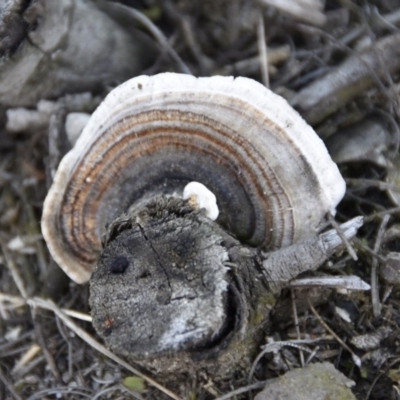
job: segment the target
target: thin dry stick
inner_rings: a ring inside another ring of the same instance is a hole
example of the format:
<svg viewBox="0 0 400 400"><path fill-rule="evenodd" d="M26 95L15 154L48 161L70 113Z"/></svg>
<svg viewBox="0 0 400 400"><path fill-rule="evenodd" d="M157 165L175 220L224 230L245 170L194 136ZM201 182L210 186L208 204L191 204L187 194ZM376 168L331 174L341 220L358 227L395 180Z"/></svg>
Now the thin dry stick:
<svg viewBox="0 0 400 400"><path fill-rule="evenodd" d="M357 204L362 205L362 204L367 205L371 207L375 210L378 210L375 212L384 212L385 208L382 206L372 201L365 199L364 198L353 193L353 189L348 188L348 189L345 194L345 198L348 199L354 200ZM367 222L368 218L371 218L369 217L365 217L364 223Z"/></svg>
<svg viewBox="0 0 400 400"><path fill-rule="evenodd" d="M353 360L358 367L361 367L361 359L349 348L347 344L343 342L341 338L328 326L315 309L311 303L310 298L310 297L307 293L307 299L308 305L310 309L314 315L325 329L338 341L340 345L348 351L349 351L352 356Z"/></svg>
<svg viewBox="0 0 400 400"><path fill-rule="evenodd" d="M261 69L262 82L268 89L269 87L268 61L267 46L265 38L265 33L264 20L261 12L259 17L257 29L257 42L258 46L259 58Z"/></svg>
<svg viewBox="0 0 400 400"><path fill-rule="evenodd" d="M184 18L179 18L179 20L184 38L185 41L191 53L196 60L200 67L200 71L202 72L202 75L208 75L206 66L205 57L202 53L201 48L196 38L192 28L190 19L183 17Z"/></svg>
<svg viewBox="0 0 400 400"><path fill-rule="evenodd" d="M117 397L107 397L104 395L111 393L119 391L120 392L122 391L123 393L128 392L130 395L131 393L133 397L142 399L142 397L139 397L135 396L134 392L132 392L127 389L122 385L119 385L119 384L102 390L97 393L96 394L95 396L91 398L91 400L95 400L105 398L119 398Z"/></svg>
<svg viewBox="0 0 400 400"><path fill-rule="evenodd" d="M346 184L357 188L363 189L372 187L378 189L382 191L389 189L393 190L400 191L400 186L394 184L372 179L366 179L346 178L345 180Z"/></svg>
<svg viewBox="0 0 400 400"><path fill-rule="evenodd" d="M292 307L294 322L297 338L299 340L301 340L301 336L299 326L299 324L297 312L296 301L295 290L291 288L291 295ZM300 358L301 366L304 367L304 354L301 348L299 348L299 354Z"/></svg>
<svg viewBox="0 0 400 400"><path fill-rule="evenodd" d="M71 378L73 375L73 355L72 357L73 351L73 347L70 340L69 339L67 334L66 333L65 328L62 323L61 325L60 319L56 317L56 324L59 332L63 339L66 344L67 342L68 352L68 373Z"/></svg>
<svg viewBox="0 0 400 400"><path fill-rule="evenodd" d="M215 399L216 400L226 400L243 393L245 393L249 391L259 389L264 387L268 381L261 381L250 385L236 389L222 396Z"/></svg>
<svg viewBox="0 0 400 400"><path fill-rule="evenodd" d="M146 16L139 11L129 7L123 6L125 12L130 14L133 18L144 26L154 37L161 47L166 50L169 55L178 66L182 73L193 75L191 71L176 52L169 43L167 39L159 28ZM117 6L122 6L121 4Z"/></svg>
<svg viewBox="0 0 400 400"><path fill-rule="evenodd" d="M385 291L382 297L382 303L385 303L387 299L388 299L392 292L394 287L394 285L391 285L387 284L385 290Z"/></svg>
<svg viewBox="0 0 400 400"><path fill-rule="evenodd" d="M373 310L374 317L379 317L381 313L381 305L379 295L379 287L378 276L377 272L378 262L377 258L373 258L371 266L371 295ZM373 251L376 253L379 251L386 228L390 217L389 215L385 215L380 225L377 235Z"/></svg>
<svg viewBox="0 0 400 400"><path fill-rule="evenodd" d="M365 217L364 221L365 223L375 221L376 219L380 219L387 215L400 214L400 207L394 207L396 208L387 209L383 211L377 212L367 217Z"/></svg>
<svg viewBox="0 0 400 400"><path fill-rule="evenodd" d="M173 399L178 400L182 400L180 397L149 377L144 374L120 358L115 355L89 335L88 333L78 326L58 307L51 301L35 297L35 298L27 300L28 304L32 307L39 307L43 309L50 310L62 320L64 324L78 336L92 347L133 373L143 379L152 386L158 389Z"/></svg>
<svg viewBox="0 0 400 400"><path fill-rule="evenodd" d="M35 335L38 342L40 346L42 351L50 370L57 381L61 386L63 382L57 365L52 354L48 348L48 343L43 336L42 327L39 321L35 308L30 308L34 329Z"/></svg>
<svg viewBox="0 0 400 400"><path fill-rule="evenodd" d="M362 252L363 251L367 253L371 256L377 259L378 261L383 263L386 262L386 259L380 255L376 253L371 249L361 240L357 238L354 238L352 239L354 244L357 248L360 253L360 251Z"/></svg>
<svg viewBox="0 0 400 400"><path fill-rule="evenodd" d="M352 240L354 244L355 244L359 251L368 253L371 256L377 259L378 261L383 263L386 262L386 259L375 252L367 246L364 242L357 238L353 238Z"/></svg>
<svg viewBox="0 0 400 400"><path fill-rule="evenodd" d="M315 356L317 353L320 347L318 346L316 346L314 350L312 352L308 357L305 363L305 365L309 365L309 364Z"/></svg>
<svg viewBox="0 0 400 400"><path fill-rule="evenodd" d="M3 240L0 240L0 247L4 256L6 263L6 265L10 273L17 288L21 295L24 299L27 299L28 297L27 291L25 290L25 286L23 282L22 278L19 273L18 269L14 261L10 256L5 244L4 245Z"/></svg>
<svg viewBox="0 0 400 400"><path fill-rule="evenodd" d="M22 190L18 190L21 199L27 214L28 222L30 226L31 232L31 236L40 237L41 233L40 227L38 225L37 217L36 217L32 206L27 197L26 189ZM41 275L45 276L47 269L47 265L43 240L35 240L35 244L37 260Z"/></svg>
<svg viewBox="0 0 400 400"><path fill-rule="evenodd" d="M343 232L340 226L335 220L332 214L328 212L328 216L329 222L330 222L337 232L339 236L345 245L349 254L353 259L355 261L359 260L358 259L357 255L353 247Z"/></svg>

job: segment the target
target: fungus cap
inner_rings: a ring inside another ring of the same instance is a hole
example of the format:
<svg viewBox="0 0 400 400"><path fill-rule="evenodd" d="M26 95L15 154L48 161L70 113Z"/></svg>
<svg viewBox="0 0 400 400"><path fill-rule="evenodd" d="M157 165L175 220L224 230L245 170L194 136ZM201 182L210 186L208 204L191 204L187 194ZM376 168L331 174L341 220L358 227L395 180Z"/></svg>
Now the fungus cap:
<svg viewBox="0 0 400 400"><path fill-rule="evenodd" d="M336 165L331 159L324 144L314 131L286 101L259 83L247 78L219 77L202 78L172 73L164 73L154 76L138 76L113 89L91 117L74 147L62 160L44 204L42 223L43 234L53 258L75 282L84 283L89 279L101 250L101 239L109 223L143 199L156 194L182 193L184 187L191 181L202 182L216 197L219 209L218 223L244 243L271 251L289 245L315 233L327 212L333 212L345 193L345 183Z"/></svg>

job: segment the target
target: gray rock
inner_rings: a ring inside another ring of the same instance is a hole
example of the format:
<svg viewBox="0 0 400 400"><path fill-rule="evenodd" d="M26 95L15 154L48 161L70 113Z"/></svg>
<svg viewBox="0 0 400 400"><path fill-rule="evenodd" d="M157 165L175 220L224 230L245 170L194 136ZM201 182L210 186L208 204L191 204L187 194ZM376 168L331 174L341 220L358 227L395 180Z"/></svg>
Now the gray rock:
<svg viewBox="0 0 400 400"><path fill-rule="evenodd" d="M346 377L336 369L332 364L325 362L326 363L313 364L301 369L296 369L288 372L283 376L272 380L266 386L263 391L256 396L254 400L326 400L330 399L341 400L355 400L356 398L350 389L355 383Z"/></svg>

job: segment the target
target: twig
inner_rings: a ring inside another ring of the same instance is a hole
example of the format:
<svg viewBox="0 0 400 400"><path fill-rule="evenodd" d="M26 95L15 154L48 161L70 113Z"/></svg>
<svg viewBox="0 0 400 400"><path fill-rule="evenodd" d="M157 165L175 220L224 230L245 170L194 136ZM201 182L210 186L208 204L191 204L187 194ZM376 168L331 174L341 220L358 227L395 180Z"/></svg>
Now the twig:
<svg viewBox="0 0 400 400"><path fill-rule="evenodd" d="M23 190L18 190L18 193L22 201L21 201L25 209L28 219L29 226L31 231L31 236L41 237L41 231L36 217L32 206L27 197L26 188L21 189ZM37 260L40 272L43 278L47 271L47 265L43 240L35 240L35 244Z"/></svg>
<svg viewBox="0 0 400 400"><path fill-rule="evenodd" d="M104 395L117 391L128 392L130 395L132 392L128 390L122 385L119 385L119 384L102 390L96 393L96 395L90 400L95 400L103 398L108 398ZM141 398L143 397L138 397L134 396L137 398Z"/></svg>
<svg viewBox="0 0 400 400"><path fill-rule="evenodd" d="M349 351L353 359L353 360L358 367L361 367L361 359L351 350L347 344L343 342L341 338L330 328L318 313L311 303L309 294L308 296L307 294L307 300L309 308L317 319L326 330L331 333L332 336L338 341L340 345L348 351Z"/></svg>
<svg viewBox="0 0 400 400"><path fill-rule="evenodd" d="M371 296L374 316L379 317L381 313L381 305L379 295L379 285L377 271L378 262L377 258L373 258L371 266ZM379 228L374 246L374 252L376 253L379 251L386 228L390 217L389 215L385 215L381 223Z"/></svg>
<svg viewBox="0 0 400 400"><path fill-rule="evenodd" d="M383 211L377 212L367 217L365 217L364 221L365 223L375 221L375 220L386 216L387 215L400 214L400 207L394 207L396 208L387 209Z"/></svg>
<svg viewBox="0 0 400 400"><path fill-rule="evenodd" d="M332 214L328 212L328 218L333 227L337 232L340 238L345 245L350 256L352 257L354 261L357 261L358 259L357 255L353 247L340 226L335 220Z"/></svg>
<svg viewBox="0 0 400 400"><path fill-rule="evenodd" d="M205 76L209 74L205 57L202 53L201 48L196 38L191 25L191 22L188 17L186 18L181 18L179 20L184 38L189 50L198 63L200 68L201 75Z"/></svg>
<svg viewBox="0 0 400 400"><path fill-rule="evenodd" d="M306 366L309 365L309 364L313 358L314 358L318 351L320 347L318 346L316 346L314 350L312 352L308 357L305 363Z"/></svg>
<svg viewBox="0 0 400 400"><path fill-rule="evenodd" d="M386 262L386 259L380 255L375 252L371 249L363 242L359 239L357 238L353 238L353 243L355 244L359 251L363 251L367 253L371 256L377 259L378 261L383 263Z"/></svg>
<svg viewBox="0 0 400 400"><path fill-rule="evenodd" d="M255 371L256 366L263 356L268 353L276 353L282 348L286 346L295 348L300 349L307 352L313 352L305 346L301 346L304 344L312 344L316 342L320 341L320 339L311 340L305 339L298 339L300 340L276 341L269 341L268 344L264 345L262 351L258 355L254 361L250 370L248 378L248 382L251 381Z"/></svg>
<svg viewBox="0 0 400 400"><path fill-rule="evenodd" d="M119 4L111 3L107 3L107 9L113 9L124 12L125 14L129 15L139 23L143 25L153 36L163 50L164 49L168 54L171 58L177 65L181 73L193 75L191 71L170 44L167 39L162 32L149 18L139 11L133 8Z"/></svg>
<svg viewBox="0 0 400 400"><path fill-rule="evenodd" d="M295 290L291 288L291 297L293 314L295 330L296 330L297 339L299 340L301 339L301 335L299 327L298 315L297 312L296 301ZM303 352L301 348L299 348L299 354L300 358L301 366L304 367L304 356Z"/></svg>
<svg viewBox="0 0 400 400"><path fill-rule="evenodd" d="M73 351L73 347L70 340L69 339L68 335L66 334L64 326L61 324L60 319L56 317L56 324L59 332L65 343L67 343L68 351L68 373L69 377L73 377L73 357L72 355Z"/></svg>
<svg viewBox="0 0 400 400"><path fill-rule="evenodd" d="M382 191L389 189L399 191L400 193L400 186L390 183L378 180L368 179L362 179L346 178L345 181L347 185L349 185L363 189L371 187L376 188Z"/></svg>
<svg viewBox="0 0 400 400"><path fill-rule="evenodd" d="M256 56L242 59L235 62L226 64L222 68L218 68L212 72L219 75L244 75L242 76L252 75L258 73L260 66L260 59L259 55ZM290 56L290 48L287 44L279 47L273 48L267 48L267 53L268 65L269 77L276 69L275 64L277 64L286 61Z"/></svg>
<svg viewBox="0 0 400 400"><path fill-rule="evenodd" d="M352 193L353 191L352 189L348 189L345 194L345 198L353 200L358 203L357 204L361 205L362 204L367 205L378 211L375 212L384 212L385 208L382 206L372 201L366 199L360 196L358 196ZM368 222L371 220L367 216L364 222Z"/></svg>
<svg viewBox="0 0 400 400"><path fill-rule="evenodd" d="M291 104L301 110L304 118L311 124L317 124L364 91L373 86L377 86L393 104L397 104L397 96L391 84L387 89L382 79L391 80L390 74L396 70L398 62L394 55L400 41L400 34L389 35L377 41L368 49L360 53L340 43L337 39L320 29L308 26L297 26L304 32L325 38L335 45L352 55L341 64L323 77L303 89L291 99Z"/></svg>
<svg viewBox="0 0 400 400"><path fill-rule="evenodd" d="M261 12L258 20L257 31L257 40L259 56L259 60L261 68L261 72L262 80L263 84L269 89L269 82L268 63L267 46L265 37L265 33L264 20Z"/></svg>
<svg viewBox="0 0 400 400"><path fill-rule="evenodd" d="M215 399L216 400L226 400L238 395L242 393L245 393L252 390L256 390L264 387L268 381L261 381L253 384L236 389L222 396Z"/></svg>
<svg viewBox="0 0 400 400"><path fill-rule="evenodd" d="M385 303L387 299L388 299L392 292L394 287L394 285L387 284L383 295L382 298L382 303Z"/></svg>

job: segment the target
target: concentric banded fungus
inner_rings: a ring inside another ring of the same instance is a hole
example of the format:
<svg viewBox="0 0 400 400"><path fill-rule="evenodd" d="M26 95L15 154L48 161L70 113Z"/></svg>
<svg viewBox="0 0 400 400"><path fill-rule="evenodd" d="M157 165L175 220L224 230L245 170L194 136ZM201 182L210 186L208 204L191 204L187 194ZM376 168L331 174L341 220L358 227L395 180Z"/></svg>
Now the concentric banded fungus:
<svg viewBox="0 0 400 400"><path fill-rule="evenodd" d="M217 77L197 79L191 76L166 73L151 77L141 76L130 80L113 90L95 112L72 151L62 160L45 203L42 224L43 233L54 259L75 282L84 283L89 279L101 250L101 239L107 225L136 202L155 193L181 192L184 186L191 181L201 182L216 195L220 213L218 222L243 242L271 250L289 245L313 234L326 213L333 210L344 194L345 184L323 143L314 132L284 100L256 82L245 78Z"/></svg>
<svg viewBox="0 0 400 400"><path fill-rule="evenodd" d="M60 165L45 203L42 224L43 233L53 257L71 278L79 283L87 282L95 268L91 283L91 303L94 326L112 349L136 360L146 360L145 365L159 372L194 371L204 367L211 372L221 364L225 375L249 358L247 353L257 348L263 335L264 304L268 301L268 290L279 290L279 280L286 282L303 270L317 268L341 241L334 235L317 236L317 230L326 213L333 212L344 194L345 184L322 142L315 133L285 101L251 79L222 77L202 78L166 73L151 77L143 76L132 79L112 91L92 116L72 151L66 155ZM191 182L201 182L200 193L189 189L183 190ZM353 236L360 221L346 229L345 235ZM201 208L203 194L211 208L204 212ZM181 358L172 360L171 351ZM212 194L216 195L217 209Z"/></svg>

